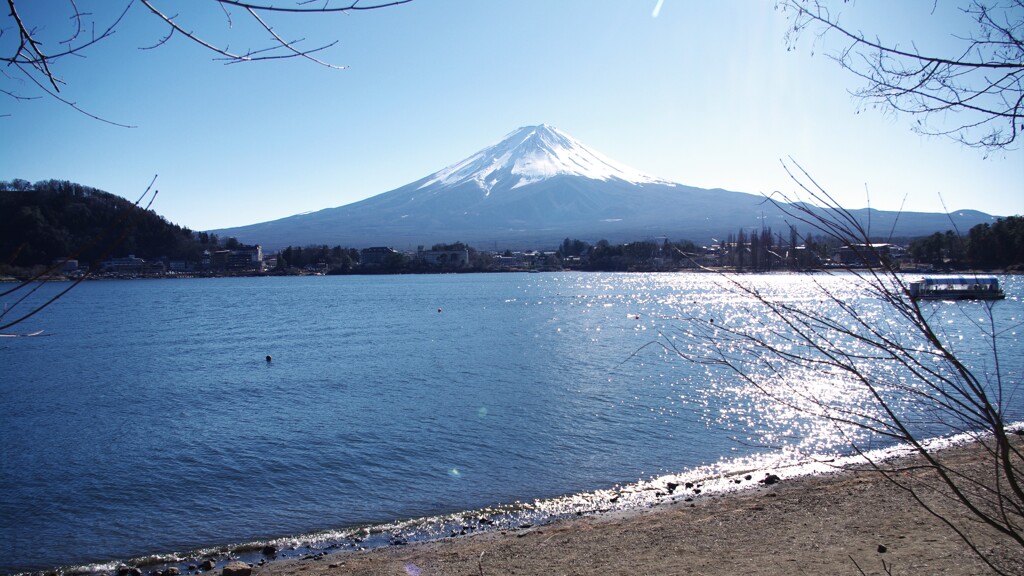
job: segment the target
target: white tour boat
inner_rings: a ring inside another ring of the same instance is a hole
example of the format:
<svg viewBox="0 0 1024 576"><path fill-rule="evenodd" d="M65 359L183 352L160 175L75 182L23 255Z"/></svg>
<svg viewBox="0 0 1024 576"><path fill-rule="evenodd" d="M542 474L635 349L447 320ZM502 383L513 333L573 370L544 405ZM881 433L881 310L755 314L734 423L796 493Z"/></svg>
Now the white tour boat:
<svg viewBox="0 0 1024 576"><path fill-rule="evenodd" d="M951 300L974 299L986 300L1003 299L1005 295L996 277L991 275L937 275L933 276L927 276L909 283L910 296L915 299Z"/></svg>

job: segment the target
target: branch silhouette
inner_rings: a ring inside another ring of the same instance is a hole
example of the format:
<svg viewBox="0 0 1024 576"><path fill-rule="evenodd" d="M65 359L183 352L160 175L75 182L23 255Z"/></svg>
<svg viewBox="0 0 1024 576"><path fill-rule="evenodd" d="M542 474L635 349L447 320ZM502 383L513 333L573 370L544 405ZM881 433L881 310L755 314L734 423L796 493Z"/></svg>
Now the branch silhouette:
<svg viewBox="0 0 1024 576"><path fill-rule="evenodd" d="M80 10L75 0L68 0L64 8L47 14L45 22L32 22L24 15L30 11L18 11L25 6L17 0L6 0L8 11L0 19L0 63L14 74L5 73L0 79L8 87L0 86L0 93L15 101L21 101L48 97L94 119L117 126L131 128L130 124L109 120L87 110L63 94L68 87L58 71L69 57L86 57L90 49L111 37L130 22L125 18L137 4L166 27L167 32L153 43L139 49L150 50L164 46L176 36L180 36L214 54L215 58L229 64L298 58L332 69L343 69L347 66L331 64L317 55L337 44L336 38L308 48L303 47L304 38L290 39L278 33L272 20L275 15L298 15L310 18L325 18L334 15L382 9L408 3L413 0L392 0L372 2L349 0L344 3L328 0L316 3L298 0L289 3L251 2L228 0L206 0L204 5L216 4L225 15L226 25L223 29L194 30L181 21L202 11L204 6L196 3L183 4L158 0L122 0L123 7L106 21L99 16ZM232 32L236 24L232 10L236 10L254 27L258 45L238 51L230 49L227 42L212 37ZM63 17L72 23L67 32L51 32L48 23L58 21ZM33 86L39 93L25 95L18 86ZM160 6L172 6L185 12L170 14ZM52 51L46 49L50 46L60 47Z"/></svg>

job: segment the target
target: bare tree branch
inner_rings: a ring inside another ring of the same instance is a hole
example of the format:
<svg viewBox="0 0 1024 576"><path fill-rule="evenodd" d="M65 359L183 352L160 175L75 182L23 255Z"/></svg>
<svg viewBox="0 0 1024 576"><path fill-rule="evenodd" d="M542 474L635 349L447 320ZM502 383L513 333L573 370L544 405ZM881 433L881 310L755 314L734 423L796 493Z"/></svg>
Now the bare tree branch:
<svg viewBox="0 0 1024 576"><path fill-rule="evenodd" d="M24 70L21 65L15 65L18 69L23 71L28 79L32 82L41 90L52 98L64 104L78 112L101 122L124 128L134 128L137 126L116 122L99 116L89 112L81 108L74 102L72 102L51 91L37 80L32 74Z"/></svg>
<svg viewBox="0 0 1024 576"><path fill-rule="evenodd" d="M157 17L166 26L167 33L141 49L148 50L166 45L176 36L182 36L232 64L247 62L300 58L328 68L343 69L347 67L332 64L316 55L338 44L337 38L310 48L299 47L305 39L288 39L277 32L268 15L295 14L321 18L335 14L375 10L409 3L413 0L393 0L370 2L351 0L341 3L325 0L316 4L298 0L283 4L226 0L205 0L216 4L226 16L226 28L231 31L235 26L230 9L241 9L266 44L239 51L212 39L216 30L199 31L188 28L179 14L170 14L159 8L160 0L139 0L149 13ZM0 16L0 39L4 39L5 32L12 29L17 35L8 45L0 44L0 62L17 71L20 80L27 79L43 94L93 118L115 125L126 127L130 125L108 120L83 109L69 99L59 96L66 87L57 70L66 56L86 56L89 48L110 37L124 24L126 15L136 5L136 0L122 0L123 8L109 23L100 27L100 32L87 37L84 31L96 28L99 18L81 10L75 0L69 0L66 12L73 28L65 36L55 35L27 20L19 10L19 0L7 0L7 16ZM36 98L19 94L14 90L0 86L0 93L18 101ZM49 53L44 48L48 45L60 45L60 50ZM200 11L194 6L189 6L190 13ZM1 79L14 80L5 73ZM2 20L6 17L10 26Z"/></svg>
<svg viewBox="0 0 1024 576"><path fill-rule="evenodd" d="M976 544L979 530L1000 534L1008 544L1024 556L1024 458L1006 419L1019 404L1020 381L1007 382L1001 359L1004 345L1015 346L1009 353L1016 358L1021 353L1019 341L999 325L993 302L967 304L969 310L956 303L926 303L912 298L905 278L885 265L868 268L806 278L807 299L785 298L762 290L751 278L720 273L720 286L746 304L723 319L691 317L679 319L681 347L667 333L659 344L686 360L729 373L744 388L772 401L784 413L798 413L831 426L871 467L905 491L952 530L997 574L1012 574L1015 568L998 565L996 559ZM885 262L872 245L870 233L796 162L783 163L801 193L809 196L813 204L778 193L769 200L794 220L803 222L847 245L860 245L866 261ZM942 451L932 447L931 438L967 435L982 444L989 458L984 469L962 469L948 462ZM879 437L913 449L919 460L913 474L873 457L869 449ZM958 339L945 332L945 321L961 313L960 324L974 344L961 350ZM967 523L940 515L936 501L954 501L971 514Z"/></svg>
<svg viewBox="0 0 1024 576"><path fill-rule="evenodd" d="M914 46L907 50L895 43L871 38L842 24L838 13L830 12L827 0L781 0L779 6L790 15L790 29L786 37L792 48L805 29L816 28L820 37L834 35L845 41L845 47L831 56L840 66L862 80L865 86L852 93L867 102L881 104L885 109L918 117L913 129L921 134L947 136L969 146L987 150L1014 149L1024 125L1024 0L974 0L961 10L977 29L968 35L950 34L961 46L956 54L923 53Z"/></svg>

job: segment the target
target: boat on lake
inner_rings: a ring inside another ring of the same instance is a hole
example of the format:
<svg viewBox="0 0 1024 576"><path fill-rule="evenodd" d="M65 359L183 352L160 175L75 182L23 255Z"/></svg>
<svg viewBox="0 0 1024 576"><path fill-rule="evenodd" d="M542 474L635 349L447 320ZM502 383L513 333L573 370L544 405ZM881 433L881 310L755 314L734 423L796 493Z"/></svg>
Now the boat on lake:
<svg viewBox="0 0 1024 576"><path fill-rule="evenodd" d="M1005 298L1005 294L999 284L998 278L991 275L937 275L927 276L909 283L909 292L912 299L941 300L993 300Z"/></svg>

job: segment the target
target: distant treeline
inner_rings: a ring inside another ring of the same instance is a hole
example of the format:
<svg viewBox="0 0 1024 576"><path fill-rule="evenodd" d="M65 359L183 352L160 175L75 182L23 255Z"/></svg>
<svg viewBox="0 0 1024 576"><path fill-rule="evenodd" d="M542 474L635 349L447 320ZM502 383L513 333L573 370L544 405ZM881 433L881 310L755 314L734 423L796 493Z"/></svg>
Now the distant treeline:
<svg viewBox="0 0 1024 576"><path fill-rule="evenodd" d="M593 245L582 240L566 238L557 250L515 252L508 250L501 252L481 251L462 242L434 244L429 250L435 252L449 252L466 251L468 262L430 263L415 254L392 252L380 262L372 265L361 265L359 250L337 246L315 245L303 247L289 247L268 258L275 261L270 273L297 274L307 272L323 272L329 274L389 274L447 272L489 272L505 270L531 270L574 269L592 271L644 271L674 269L694 266L693 257L700 249L689 241L641 241L617 245L601 240Z"/></svg>
<svg viewBox="0 0 1024 576"><path fill-rule="evenodd" d="M911 241L907 249L916 260L940 267L956 269L995 269L999 268L1012 269L1024 269L1024 216L1010 216L998 219L994 224L980 224L971 228L966 235L961 235L951 230L943 233L937 232L929 236Z"/></svg>
<svg viewBox="0 0 1024 576"><path fill-rule="evenodd" d="M428 264L413 254L394 252L374 266L360 266L360 251L351 248L320 246L290 247L278 253L272 273L299 273L313 271L334 274L453 272L483 272L512 269L573 269L589 271L648 271L690 269L704 266L733 268L738 271L761 272L818 268L832 264L842 266L835 258L842 248L840 241L822 235L800 234L792 227L785 237L766 228L759 231L741 230L710 246L698 246L687 240L640 241L614 245L604 239L593 244L577 239L566 238L556 250L521 252L483 252L461 242L431 246L432 251L468 251L468 263L455 265ZM877 239L877 243L888 243L909 247L903 260L946 270L977 269L1018 269L1024 266L1024 217L1014 216L974 227L963 237L952 232L938 233L922 238ZM883 259L896 266L895 256L888 255Z"/></svg>
<svg viewBox="0 0 1024 576"><path fill-rule="evenodd" d="M274 274L297 274L307 272L321 272L334 275L341 274L379 274L445 272L475 272L492 271L496 269L494 254L479 251L461 242L446 244L435 244L429 249L433 251L467 251L469 261L464 265L430 265L412 255L395 251L382 262L371 267L361 266L360 250L338 246L312 245L301 247L290 246L274 254L265 255L274 263L267 271Z"/></svg>
<svg viewBox="0 0 1024 576"><path fill-rule="evenodd" d="M276 260L273 272L284 273L306 271L323 271L338 274L350 272L359 264L359 250L337 246L330 248L326 245L312 245L304 247L294 247L290 246L276 255Z"/></svg>
<svg viewBox="0 0 1024 576"><path fill-rule="evenodd" d="M1024 270L1024 216L1011 216L997 219L993 224L978 224L962 235L950 230L918 238L874 238L872 242L905 247L907 252L899 259L908 263L928 265L932 268L946 270ZM841 264L836 257L843 249L842 243L835 238L822 235L800 235L794 227L790 227L787 237L773 233L771 228L762 228L760 232L741 230L712 247L718 254L718 264L742 270L761 272L777 269L796 269L813 268L830 263ZM887 251L883 259L895 264L896 256Z"/></svg>

